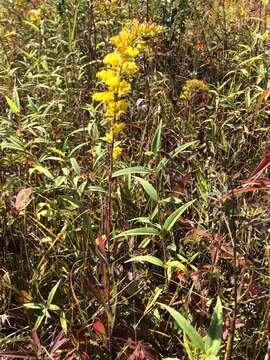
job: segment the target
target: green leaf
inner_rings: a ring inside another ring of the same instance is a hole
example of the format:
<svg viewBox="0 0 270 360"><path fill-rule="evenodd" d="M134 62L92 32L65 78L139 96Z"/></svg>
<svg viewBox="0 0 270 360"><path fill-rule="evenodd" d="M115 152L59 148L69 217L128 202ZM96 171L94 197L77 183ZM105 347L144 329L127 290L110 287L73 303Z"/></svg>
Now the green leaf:
<svg viewBox="0 0 270 360"><path fill-rule="evenodd" d="M74 209L82 208L81 207L81 203L72 197L68 195L63 195L59 196L60 199L65 201L69 203L72 207Z"/></svg>
<svg viewBox="0 0 270 360"><path fill-rule="evenodd" d="M112 177L114 178L120 176L131 174L139 173L144 174L142 173L146 174L151 173L151 170L147 168L140 166L135 166L137 167L132 167L119 170L113 173Z"/></svg>
<svg viewBox="0 0 270 360"><path fill-rule="evenodd" d="M144 190L149 196L152 200L157 201L158 201L158 195L156 190L153 186L152 184L151 184L146 180L142 178L134 176L134 177L142 186Z"/></svg>
<svg viewBox="0 0 270 360"><path fill-rule="evenodd" d="M72 157L71 159L70 157L70 162L72 167L74 171L77 175L80 175L80 167L78 163L74 157Z"/></svg>
<svg viewBox="0 0 270 360"><path fill-rule="evenodd" d="M51 172L46 168L40 165L35 165L34 167L34 171L35 170L43 174L47 177L52 180L54 180L54 178Z"/></svg>
<svg viewBox="0 0 270 360"><path fill-rule="evenodd" d="M13 113L17 114L21 111L20 110L12 99L7 96L5 96L5 98L10 109Z"/></svg>
<svg viewBox="0 0 270 360"><path fill-rule="evenodd" d="M143 256L143 255L141 256L136 256L126 261L125 262L125 263L132 262L147 262L160 267L164 267L164 265L162 261L158 258L154 256L148 255Z"/></svg>
<svg viewBox="0 0 270 360"><path fill-rule="evenodd" d="M164 304L160 303L161 307L168 311L175 321L179 328L181 328L185 333L188 337L193 347L204 352L205 349L204 344L203 338L199 335L196 329L192 326L190 322L186 319L177 311L171 307Z"/></svg>
<svg viewBox="0 0 270 360"><path fill-rule="evenodd" d="M180 261L174 260L168 260L166 264L166 267L171 268L177 268L184 272L186 274L190 273L189 272L186 266L181 263Z"/></svg>
<svg viewBox="0 0 270 360"><path fill-rule="evenodd" d="M152 153L154 153L156 155L160 149L161 145L161 134L162 124L162 120L161 120L157 128L152 142L151 149Z"/></svg>
<svg viewBox="0 0 270 360"><path fill-rule="evenodd" d="M49 304L51 305L48 305L48 309L52 311L58 311L62 309L57 305L53 304Z"/></svg>
<svg viewBox="0 0 270 360"><path fill-rule="evenodd" d="M144 311L144 315L146 315L152 308L156 303L159 296L160 296L164 289L161 287L156 287L154 291L154 293L150 298L146 307Z"/></svg>
<svg viewBox="0 0 270 360"><path fill-rule="evenodd" d="M27 302L29 303L24 303L23 306L24 308L29 309L35 310L39 310L43 309L43 306L41 304L31 303Z"/></svg>
<svg viewBox="0 0 270 360"><path fill-rule="evenodd" d="M88 191L93 192L100 192L104 193L107 191L101 187L97 186L90 186L86 189L88 189Z"/></svg>
<svg viewBox="0 0 270 360"><path fill-rule="evenodd" d="M151 227L145 227L143 228L136 228L128 230L125 231L115 236L115 238L118 238L130 236L148 235L154 235L158 236L159 235L159 231L155 228Z"/></svg>
<svg viewBox="0 0 270 360"><path fill-rule="evenodd" d="M67 322L66 317L64 312L62 311L60 315L60 321L62 329L65 335L67 334Z"/></svg>
<svg viewBox="0 0 270 360"><path fill-rule="evenodd" d="M163 227L165 231L170 231L174 225L175 223L179 218L190 206L195 200L193 200L183 205L172 213L169 217L165 220L164 225Z"/></svg>
<svg viewBox="0 0 270 360"><path fill-rule="evenodd" d="M223 313L222 304L220 299L218 296L217 301L212 316L210 325L208 330L208 334L206 338L205 347L205 349L208 355L216 356L218 353L220 349L221 341L221 334L223 322Z"/></svg>
<svg viewBox="0 0 270 360"><path fill-rule="evenodd" d="M19 113L21 110L20 101L18 93L16 86L15 85L13 92L13 96L14 102L18 110Z"/></svg>
<svg viewBox="0 0 270 360"><path fill-rule="evenodd" d="M60 283L60 279L51 290L48 296L47 303L48 306L50 306L54 297L58 287Z"/></svg>
<svg viewBox="0 0 270 360"><path fill-rule="evenodd" d="M167 163L175 157L180 153L189 147L194 146L192 145L198 144L198 141L193 141L191 142L187 142L189 143L182 144L175 149L170 152L167 156L167 157L162 159L159 163L156 170L158 172L167 165Z"/></svg>
<svg viewBox="0 0 270 360"><path fill-rule="evenodd" d="M24 144L21 140L14 136L11 136L7 139L11 142L2 142L1 147L1 149L5 149L5 148L24 152L25 150Z"/></svg>
<svg viewBox="0 0 270 360"><path fill-rule="evenodd" d="M41 324L43 320L45 317L45 315L43 314L39 316L38 317L36 321L34 326L34 330L37 330Z"/></svg>

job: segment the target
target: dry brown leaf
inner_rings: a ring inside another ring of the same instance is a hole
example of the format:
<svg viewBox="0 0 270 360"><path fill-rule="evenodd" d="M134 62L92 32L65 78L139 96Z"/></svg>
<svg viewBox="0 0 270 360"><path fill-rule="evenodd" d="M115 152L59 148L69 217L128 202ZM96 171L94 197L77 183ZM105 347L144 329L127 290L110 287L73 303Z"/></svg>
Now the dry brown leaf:
<svg viewBox="0 0 270 360"><path fill-rule="evenodd" d="M17 212L19 212L25 209L30 202L30 197L33 191L31 187L27 188L25 188L19 191L19 192L17 195L15 203L15 208Z"/></svg>

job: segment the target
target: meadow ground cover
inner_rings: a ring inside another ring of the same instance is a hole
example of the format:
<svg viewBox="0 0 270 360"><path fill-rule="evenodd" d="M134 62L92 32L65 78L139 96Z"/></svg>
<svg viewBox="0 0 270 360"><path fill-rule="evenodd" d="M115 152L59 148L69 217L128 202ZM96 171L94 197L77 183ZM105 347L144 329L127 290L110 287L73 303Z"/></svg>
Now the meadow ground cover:
<svg viewBox="0 0 270 360"><path fill-rule="evenodd" d="M0 0L0 344L0 359L107 359L111 360L204 359L269 359L269 336L270 310L269 283L270 269L269 166L270 160L269 146L270 42L270 5L267 0L189 0L101 0L97 1L77 0Z"/></svg>

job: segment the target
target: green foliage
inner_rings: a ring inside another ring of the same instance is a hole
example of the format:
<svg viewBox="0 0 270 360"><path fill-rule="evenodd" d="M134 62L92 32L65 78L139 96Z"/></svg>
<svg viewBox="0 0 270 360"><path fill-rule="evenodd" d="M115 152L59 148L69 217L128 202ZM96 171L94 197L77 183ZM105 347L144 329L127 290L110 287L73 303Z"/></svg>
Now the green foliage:
<svg viewBox="0 0 270 360"><path fill-rule="evenodd" d="M263 359L267 355L269 312L269 138L270 32L269 1L193 1L49 0L2 0L0 10L0 258L0 358L57 358L125 360L143 357L147 359L247 359ZM144 35L148 50L136 58L137 74L129 79L131 90L119 98L129 102L128 110L121 119L125 126L114 140L123 150L117 159L110 159L110 147L106 134L111 124L104 118L103 105L92 102L92 94L106 88L96 80L96 73L104 68L102 58L115 49L109 40L135 19L144 22L151 20L165 29L154 38Z"/></svg>

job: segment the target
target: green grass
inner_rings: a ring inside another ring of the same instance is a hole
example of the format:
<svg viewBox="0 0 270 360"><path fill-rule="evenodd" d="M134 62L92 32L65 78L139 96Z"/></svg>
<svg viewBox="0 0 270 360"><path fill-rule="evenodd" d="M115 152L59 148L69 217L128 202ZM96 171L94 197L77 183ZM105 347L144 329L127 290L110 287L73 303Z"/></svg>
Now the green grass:
<svg viewBox="0 0 270 360"><path fill-rule="evenodd" d="M212 350L219 359L264 359L267 353L269 338L269 181L244 184L239 181L248 179L263 158L265 162L260 178L269 178L267 155L269 151L269 107L266 90L269 86L269 5L259 1L252 5L247 1L144 1L98 1L91 8L88 1L1 1L0 28L0 279L0 358L52 359L125 359L156 359L212 359L193 345L189 333L198 335L200 344L220 344L219 352ZM123 119L127 127L119 139L123 150L121 158L113 163L111 214L109 220L106 211L109 169L107 144L103 141L107 128L101 106L92 102L91 95L99 88L94 74L102 67L102 58L113 49L109 39L133 18L143 21L151 20L164 27L164 33L149 41L149 51L138 59L139 72L132 80L129 111ZM179 98L188 79L203 80L210 90L192 89L188 99ZM213 311L219 297L223 308L223 330L220 338L217 324L212 338L204 338L214 327L210 317L220 319L221 310ZM40 19L32 22L29 13L30 9L40 9ZM107 220L111 223L109 236L105 237Z"/></svg>

